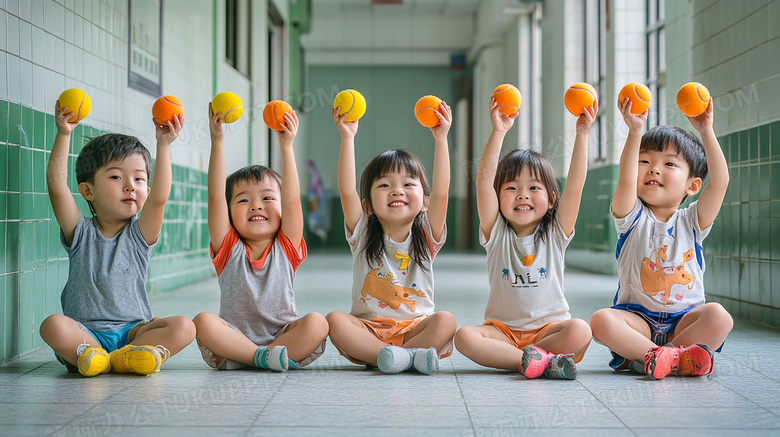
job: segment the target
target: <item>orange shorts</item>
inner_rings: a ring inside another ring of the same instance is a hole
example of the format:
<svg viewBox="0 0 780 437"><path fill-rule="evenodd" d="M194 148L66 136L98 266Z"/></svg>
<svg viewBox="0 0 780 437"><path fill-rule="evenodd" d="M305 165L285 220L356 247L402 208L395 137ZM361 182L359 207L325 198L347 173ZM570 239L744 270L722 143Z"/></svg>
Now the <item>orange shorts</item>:
<svg viewBox="0 0 780 437"><path fill-rule="evenodd" d="M492 319L488 319L482 324L493 326L509 338L511 342L516 348L521 349L538 342L545 338L551 328L561 321L553 322L549 322L533 330L513 330L509 328L502 322ZM573 358L575 364L581 361L588 347L588 345Z"/></svg>
<svg viewBox="0 0 780 437"><path fill-rule="evenodd" d="M396 320L391 318L379 317L374 317L371 321L360 319L369 330L380 340L388 345L401 347L404 342L404 338L405 334L412 330L417 324L427 317L427 315L423 315L410 320ZM439 354L439 358L445 358L451 355L453 350L453 341L451 340ZM354 364L362 365L369 364L348 355L336 347L340 354Z"/></svg>

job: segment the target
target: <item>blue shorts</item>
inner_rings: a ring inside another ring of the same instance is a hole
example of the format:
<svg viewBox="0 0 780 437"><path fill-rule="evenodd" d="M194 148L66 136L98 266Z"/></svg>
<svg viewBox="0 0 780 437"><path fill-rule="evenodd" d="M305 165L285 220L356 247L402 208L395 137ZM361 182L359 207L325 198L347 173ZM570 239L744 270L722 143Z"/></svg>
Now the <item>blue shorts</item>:
<svg viewBox="0 0 780 437"><path fill-rule="evenodd" d="M98 341L99 345L90 345L93 347L101 347L107 352L122 348L128 344L128 334L131 329L140 322L145 322L142 320L137 321L126 324L121 329L113 331L97 331L89 329L79 322L78 322L82 330L88 333ZM66 361L58 354L55 351L55 356L59 362L65 365L69 372L77 371L77 368Z"/></svg>
<svg viewBox="0 0 780 437"><path fill-rule="evenodd" d="M667 343L669 335L674 333L675 328L684 315L694 308L690 307L682 311L673 313L667 312L657 312L651 311L639 304L627 304L614 304L613 309L621 310L630 312L639 316L647 323L650 328L651 333L650 340L657 345L661 346ZM630 361L614 352L610 351L613 357L609 364L613 370L623 370L628 368Z"/></svg>

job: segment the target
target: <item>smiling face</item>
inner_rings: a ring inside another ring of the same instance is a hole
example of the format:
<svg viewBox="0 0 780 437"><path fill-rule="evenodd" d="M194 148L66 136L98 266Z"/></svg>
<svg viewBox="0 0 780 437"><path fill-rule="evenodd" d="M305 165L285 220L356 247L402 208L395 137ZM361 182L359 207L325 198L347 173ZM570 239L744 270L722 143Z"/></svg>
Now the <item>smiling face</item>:
<svg viewBox="0 0 780 437"><path fill-rule="evenodd" d="M690 176L690 167L684 158L671 147L666 147L662 151L650 150L640 151L638 165L637 196L650 207L672 208L676 209L685 198L698 192L698 185L694 183L701 180Z"/></svg>
<svg viewBox="0 0 780 437"><path fill-rule="evenodd" d="M499 187L499 205L501 213L519 237L532 235L544 216L554 206L550 198L550 194L545 186L530 170L528 166L524 166L516 178L505 182Z"/></svg>
<svg viewBox="0 0 780 437"><path fill-rule="evenodd" d="M96 171L92 182L83 182L79 185L79 189L85 199L91 202L98 217L114 220L127 220L139 212L142 208L149 194L147 164L142 154L132 154L121 160L110 161L106 166L100 168Z"/></svg>
<svg viewBox="0 0 780 437"><path fill-rule="evenodd" d="M281 194L279 184L270 177L266 177L259 181L249 180L240 180L235 183L232 192L232 197L229 201L229 208L233 225L240 236L247 240L259 240L275 236L281 226Z"/></svg>
<svg viewBox="0 0 780 437"><path fill-rule="evenodd" d="M412 223L414 219L423 209L425 202L425 195L422 182L416 177L403 171L391 171L376 179L371 186L370 197L371 212L375 214L383 224L397 224Z"/></svg>

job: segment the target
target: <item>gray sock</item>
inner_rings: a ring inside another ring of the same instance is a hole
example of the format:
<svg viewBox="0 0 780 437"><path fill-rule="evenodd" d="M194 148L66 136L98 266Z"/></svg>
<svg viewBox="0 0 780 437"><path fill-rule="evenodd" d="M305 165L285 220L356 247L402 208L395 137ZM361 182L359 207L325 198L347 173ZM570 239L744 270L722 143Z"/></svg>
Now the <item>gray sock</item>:
<svg viewBox="0 0 780 437"><path fill-rule="evenodd" d="M412 364L415 370L424 374L430 374L438 370L439 366L439 359L437 350L432 347L427 349L421 348L412 349L413 353L413 357Z"/></svg>
<svg viewBox="0 0 780 437"><path fill-rule="evenodd" d="M412 362L413 354L412 350L394 346L385 346L380 351L377 361L377 365L380 370L385 373L397 373L405 371L412 367Z"/></svg>

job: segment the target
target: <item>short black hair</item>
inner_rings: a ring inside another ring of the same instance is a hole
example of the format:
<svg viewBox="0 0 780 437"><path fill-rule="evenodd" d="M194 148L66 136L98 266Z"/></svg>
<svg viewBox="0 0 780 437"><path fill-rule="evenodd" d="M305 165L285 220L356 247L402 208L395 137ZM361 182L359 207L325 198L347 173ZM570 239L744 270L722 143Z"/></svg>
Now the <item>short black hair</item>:
<svg viewBox="0 0 780 437"><path fill-rule="evenodd" d="M640 151L652 151L661 152L669 147L676 151L686 162L689 166L689 177L695 177L703 180L708 175L707 159L703 146L700 140L692 134L676 126L660 125L649 130L642 136L640 146Z"/></svg>
<svg viewBox="0 0 780 437"><path fill-rule="evenodd" d="M275 171L266 166L258 165L250 165L237 170L228 176L226 180L226 189L225 194L231 226L233 225L232 217L232 213L230 209L230 203L233 196L233 190L238 183L244 181L259 183L268 178L276 182L281 190L281 176Z"/></svg>
<svg viewBox="0 0 780 437"><path fill-rule="evenodd" d="M94 176L97 170L105 166L114 161L122 161L126 158L139 153L144 158L147 177L151 172L151 156L147 148L146 148L137 137L114 133L108 133L92 139L86 144L79 154L76 161L75 167L77 183L80 184L84 182L94 183Z"/></svg>

